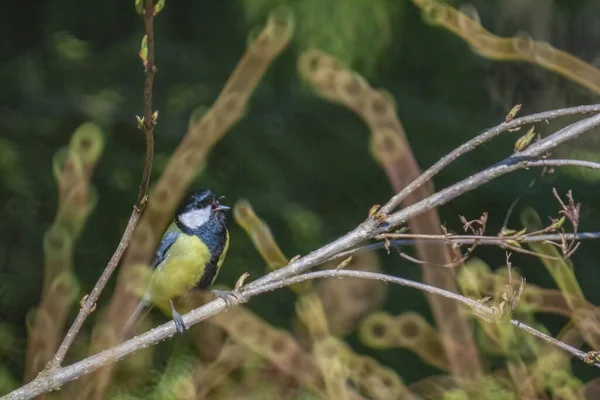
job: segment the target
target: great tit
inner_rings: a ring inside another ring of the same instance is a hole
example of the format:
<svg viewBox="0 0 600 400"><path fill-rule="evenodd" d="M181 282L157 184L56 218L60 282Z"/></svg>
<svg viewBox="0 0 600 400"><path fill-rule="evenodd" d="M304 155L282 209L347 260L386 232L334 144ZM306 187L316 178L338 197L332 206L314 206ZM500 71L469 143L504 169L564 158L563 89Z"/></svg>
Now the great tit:
<svg viewBox="0 0 600 400"><path fill-rule="evenodd" d="M173 300L193 289L208 289L214 282L225 258L229 245L229 234L227 229L225 212L231 208L218 203L223 197L218 198L209 190L201 190L187 195L176 210L174 220L164 233L151 265L153 271L147 288L142 300L123 329L123 333L127 334L129 330L142 311L148 312L154 304L165 309L169 303L177 330L182 333L186 327L181 316L174 307Z"/></svg>

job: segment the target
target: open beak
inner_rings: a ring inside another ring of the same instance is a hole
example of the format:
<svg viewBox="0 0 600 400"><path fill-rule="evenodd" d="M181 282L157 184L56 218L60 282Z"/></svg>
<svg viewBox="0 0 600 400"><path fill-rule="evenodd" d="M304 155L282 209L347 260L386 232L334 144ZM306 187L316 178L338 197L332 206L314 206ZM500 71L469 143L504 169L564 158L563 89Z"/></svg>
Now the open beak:
<svg viewBox="0 0 600 400"><path fill-rule="evenodd" d="M215 208L215 211L227 211L231 209L231 207L223 205L220 205Z"/></svg>

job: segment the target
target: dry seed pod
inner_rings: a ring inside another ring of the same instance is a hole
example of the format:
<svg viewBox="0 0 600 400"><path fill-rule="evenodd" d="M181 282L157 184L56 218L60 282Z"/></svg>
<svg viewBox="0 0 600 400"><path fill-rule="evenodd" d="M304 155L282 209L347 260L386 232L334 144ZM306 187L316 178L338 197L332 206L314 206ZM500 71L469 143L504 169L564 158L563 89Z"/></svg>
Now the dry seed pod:
<svg viewBox="0 0 600 400"><path fill-rule="evenodd" d="M301 54L299 58L298 57L297 67L299 74L306 79L311 80L314 75L318 69L320 69L321 54L323 53L318 50L314 49L310 49Z"/></svg>
<svg viewBox="0 0 600 400"><path fill-rule="evenodd" d="M422 9L422 17L425 22L432 25L439 25L443 23L448 17L448 7L444 4L437 2L437 0L432 1L426 0L418 0L414 2ZM418 4L422 2L422 5Z"/></svg>
<svg viewBox="0 0 600 400"><path fill-rule="evenodd" d="M457 382L451 375L438 375L436 376L430 376L422 379L409 385L409 388L412 393L425 399L434 399L443 398L445 393L448 393L457 388Z"/></svg>
<svg viewBox="0 0 600 400"><path fill-rule="evenodd" d="M232 92L223 93L216 101L212 109L214 116L215 122L227 126L237 121L244 115L245 111L246 102L242 93L230 91Z"/></svg>
<svg viewBox="0 0 600 400"><path fill-rule="evenodd" d="M246 232L252 240L254 245L271 270L275 270L288 264L288 260L277 244L268 225L256 215L250 203L246 200L239 200L234 206L234 217L236 221ZM307 292L311 286L311 282L296 284L290 287L294 292L298 294Z"/></svg>
<svg viewBox="0 0 600 400"><path fill-rule="evenodd" d="M49 230L45 233L43 242L44 246L45 267L44 279L45 283L44 286L51 283L55 277L63 271L71 269L72 259L73 241L71 236L67 230L63 227L58 225L52 225Z"/></svg>
<svg viewBox="0 0 600 400"><path fill-rule="evenodd" d="M362 342L366 345L373 348L380 349L395 347L397 342L396 336L396 322L393 316L386 312L374 312L362 320L359 329L359 336Z"/></svg>
<svg viewBox="0 0 600 400"><path fill-rule="evenodd" d="M361 76L359 74L353 73L347 70L341 70L334 77L334 84L336 92L336 96L339 101L348 106L359 109L364 107L364 105L371 89L366 80Z"/></svg>
<svg viewBox="0 0 600 400"><path fill-rule="evenodd" d="M373 155L381 164L386 165L402 159L405 155L407 150L403 140L395 129L387 128L381 128L375 131L372 131L371 142L370 148Z"/></svg>
<svg viewBox="0 0 600 400"><path fill-rule="evenodd" d="M345 398L347 376L345 372L344 364L338 360L317 360L322 372L323 372L326 388L328 398L337 399Z"/></svg>
<svg viewBox="0 0 600 400"><path fill-rule="evenodd" d="M268 35L273 47L278 48L285 46L290 39L294 28L295 22L293 13L290 8L283 6L279 6L272 11L269 15L266 26L265 31Z"/></svg>
<svg viewBox="0 0 600 400"><path fill-rule="evenodd" d="M535 43L530 35L526 32L519 32L512 38L512 42L515 53L525 58L528 58L532 56L535 45Z"/></svg>
<svg viewBox="0 0 600 400"><path fill-rule="evenodd" d="M438 1L424 0L413 0L413 3L422 9L424 20L428 23L439 25L466 41L477 54L490 59L503 60L520 60L536 64L544 68L562 75L595 93L600 93L600 70L592 65L585 62L568 53L553 48L545 42L535 42L528 35L523 33L511 38L498 37L484 29L476 15L470 12L468 16L446 4Z"/></svg>
<svg viewBox="0 0 600 400"><path fill-rule="evenodd" d="M308 329L312 338L317 339L328 335L328 327L327 320L323 306L318 296L314 293L310 293L299 297L296 303L296 314Z"/></svg>
<svg viewBox="0 0 600 400"><path fill-rule="evenodd" d="M423 317L416 313L409 312L396 316L396 335L398 345L409 349L416 353L423 361L440 369L445 371L449 371L449 367L439 333Z"/></svg>
<svg viewBox="0 0 600 400"><path fill-rule="evenodd" d="M323 376L325 389L327 391L329 398L345 398L348 391L344 383L344 387L339 386L340 380L345 383L350 376L351 372L349 365L351 354L348 346L343 342L332 336L328 336L316 341L315 341L312 352ZM333 393L338 393L338 397L331 397ZM336 373L331 372L334 367L336 369ZM342 390L343 394L339 393Z"/></svg>
<svg viewBox="0 0 600 400"><path fill-rule="evenodd" d="M412 397L409 390L404 384L401 378L391 369L382 366L374 359L370 357L366 357L355 355L358 361L359 369L358 374L356 378L360 385L375 399L411 399Z"/></svg>
<svg viewBox="0 0 600 400"><path fill-rule="evenodd" d="M85 182L81 182L74 187L64 199L59 208L56 218L55 223L59 224L67 229L74 240L79 236L89 216L97 203L98 199L96 190Z"/></svg>
<svg viewBox="0 0 600 400"><path fill-rule="evenodd" d="M337 97L336 87L335 80L336 82L336 77L339 72L333 69L327 68L320 68L313 74L311 83L313 88L319 95L328 99L336 99Z"/></svg>
<svg viewBox="0 0 600 400"><path fill-rule="evenodd" d="M314 74L321 70L331 70L335 72L342 70L343 66L339 61L322 51L315 49L309 49L302 54L299 58L297 67L300 74L306 79L313 80Z"/></svg>
<svg viewBox="0 0 600 400"><path fill-rule="evenodd" d="M56 152L53 158L53 172L59 188L59 203L77 183L84 181L86 175L83 166L83 162L77 153L71 153L68 148L62 148Z"/></svg>
<svg viewBox="0 0 600 400"><path fill-rule="evenodd" d="M330 336L316 342L313 349L313 353L320 362L332 362L336 360L342 363L346 368L345 372L349 379L357 383L372 397L378 399L396 398L403 399L411 399L410 394L400 378L393 370L381 366L375 359L358 355L345 343L339 339L332 336Z"/></svg>
<svg viewBox="0 0 600 400"><path fill-rule="evenodd" d="M366 100L365 108L362 113L367 121L371 124L380 125L384 122L388 122L397 120L394 101L390 101L389 93L385 94L379 91L375 91L373 90Z"/></svg>
<svg viewBox="0 0 600 400"><path fill-rule="evenodd" d="M297 382L313 390L322 392L324 390L319 371L312 358L305 354L295 341L287 332L276 330L250 311L242 307L237 307L224 314L217 314L208 320L218 325L228 332L232 339L247 346L253 351L262 356L278 367L283 372L295 378Z"/></svg>
<svg viewBox="0 0 600 400"><path fill-rule="evenodd" d="M282 48L286 46L290 39L295 26L293 12L287 7L283 6L279 6L270 13L266 23L265 27L261 32L255 31L256 33L250 35L248 41L248 52L258 56L266 58L271 57L273 53L279 52Z"/></svg>
<svg viewBox="0 0 600 400"><path fill-rule="evenodd" d="M368 280L357 278L345 278L343 279L328 279L320 281L316 289L325 311L330 332L336 336L346 335L353 330L364 316L381 307L386 297L388 288L385 283L374 280ZM380 270L380 260L376 253L355 254L347 269L376 272ZM326 265L330 268L335 268L337 262Z"/></svg>
<svg viewBox="0 0 600 400"><path fill-rule="evenodd" d="M203 106L199 106L193 110L190 116L188 125L189 129L196 128L192 131L193 135L184 137L184 140L189 142L190 147L198 148L202 148L206 147L202 143L202 138L209 137L213 135L216 130L216 123L213 108L207 108Z"/></svg>
<svg viewBox="0 0 600 400"><path fill-rule="evenodd" d="M220 348L222 350L215 361L200 370L195 374L198 385L198 391L197 395L201 398L206 398L214 387L219 386L231 373L244 365L248 358L248 352L245 346L238 344L230 344Z"/></svg>
<svg viewBox="0 0 600 400"><path fill-rule="evenodd" d="M77 128L71 138L69 145L69 151L72 153L76 153L81 161L86 172L89 175L95 166L102 154L104 146L104 138L102 130L97 125L90 122L86 122Z"/></svg>
<svg viewBox="0 0 600 400"><path fill-rule="evenodd" d="M64 271L53 280L50 285L49 290L51 302L50 304L55 306L59 309L50 310L55 312L53 314L55 319L59 319L57 313L66 311L71 304L75 301L80 291L79 283L71 271Z"/></svg>
<svg viewBox="0 0 600 400"><path fill-rule="evenodd" d="M239 200L234 207L234 217L237 223L243 228L253 241L254 245L271 270L275 270L287 264L288 260L278 246L275 241L269 226L257 216L249 202L245 200Z"/></svg>

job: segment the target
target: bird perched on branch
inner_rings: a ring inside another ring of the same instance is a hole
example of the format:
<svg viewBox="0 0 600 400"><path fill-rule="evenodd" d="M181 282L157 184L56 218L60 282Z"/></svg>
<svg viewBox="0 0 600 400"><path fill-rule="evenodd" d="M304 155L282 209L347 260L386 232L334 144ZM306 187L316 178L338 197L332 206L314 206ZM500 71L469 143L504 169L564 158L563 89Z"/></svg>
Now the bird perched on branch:
<svg viewBox="0 0 600 400"><path fill-rule="evenodd" d="M187 195L176 210L174 220L164 233L151 266L153 270L148 287L142 300L130 318L122 332L127 335L131 327L143 311L149 312L153 305L165 307L169 303L177 330L181 333L186 329L182 318L173 305L173 300L193 289L207 289L212 286L223 263L229 246L229 234L227 229L225 212L231 208L218 203L223 197L218 198L209 190L201 190Z"/></svg>

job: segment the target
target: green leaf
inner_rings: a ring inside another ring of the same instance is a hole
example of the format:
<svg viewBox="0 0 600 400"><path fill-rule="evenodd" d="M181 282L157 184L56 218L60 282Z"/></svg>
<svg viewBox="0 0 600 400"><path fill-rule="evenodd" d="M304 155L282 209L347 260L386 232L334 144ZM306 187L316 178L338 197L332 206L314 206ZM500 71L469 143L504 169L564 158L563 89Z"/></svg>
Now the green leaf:
<svg viewBox="0 0 600 400"><path fill-rule="evenodd" d="M165 5L166 1L167 0L158 0L158 1L154 7L154 10L153 15L155 16L160 12L162 11Z"/></svg>
<svg viewBox="0 0 600 400"><path fill-rule="evenodd" d="M147 35L144 35L143 39L142 40L139 55L143 62L144 67L146 68L147 66L148 49L147 44Z"/></svg>

